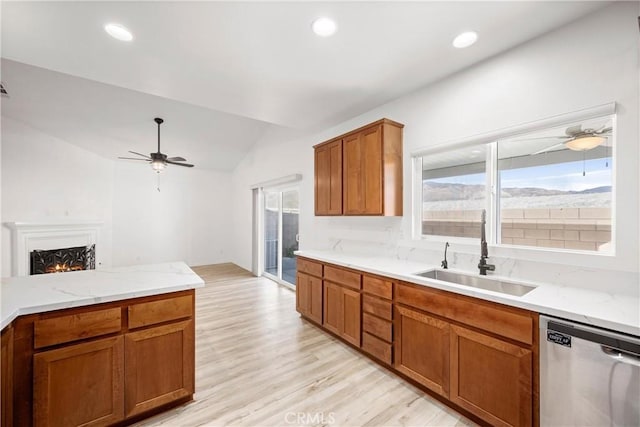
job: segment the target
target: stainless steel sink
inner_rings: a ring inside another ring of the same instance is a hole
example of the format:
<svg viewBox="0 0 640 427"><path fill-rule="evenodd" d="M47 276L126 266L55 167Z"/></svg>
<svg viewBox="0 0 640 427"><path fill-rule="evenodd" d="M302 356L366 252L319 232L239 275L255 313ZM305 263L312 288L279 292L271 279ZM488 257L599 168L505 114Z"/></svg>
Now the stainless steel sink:
<svg viewBox="0 0 640 427"><path fill-rule="evenodd" d="M452 272L444 270L431 270L413 274L418 276L476 288L517 296L522 296L535 289L535 287L506 281L473 275Z"/></svg>

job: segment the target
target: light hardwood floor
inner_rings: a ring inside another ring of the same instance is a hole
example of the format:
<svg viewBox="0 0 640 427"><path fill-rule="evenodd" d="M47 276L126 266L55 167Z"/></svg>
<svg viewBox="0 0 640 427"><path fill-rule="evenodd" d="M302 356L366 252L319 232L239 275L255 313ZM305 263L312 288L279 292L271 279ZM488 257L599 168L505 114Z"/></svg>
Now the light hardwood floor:
<svg viewBox="0 0 640 427"><path fill-rule="evenodd" d="M194 401L144 421L138 426L222 426L294 426L298 425L355 426L465 426L473 423L405 382L301 318L295 310L295 292L266 279L256 277L231 263L193 268L206 281L206 287L196 291L196 392Z"/></svg>

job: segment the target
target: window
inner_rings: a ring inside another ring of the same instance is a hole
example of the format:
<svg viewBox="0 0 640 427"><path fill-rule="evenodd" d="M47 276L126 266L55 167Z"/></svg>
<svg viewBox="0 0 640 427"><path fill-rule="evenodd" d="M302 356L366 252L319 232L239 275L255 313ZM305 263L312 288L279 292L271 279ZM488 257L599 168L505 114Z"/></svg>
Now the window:
<svg viewBox="0 0 640 427"><path fill-rule="evenodd" d="M421 174L420 180L422 196L420 226L423 237L431 235L479 238L479 224L482 208L487 210L491 243L505 245L603 252L612 252L613 156L613 117L607 116L531 132L448 151L425 155L419 158Z"/></svg>

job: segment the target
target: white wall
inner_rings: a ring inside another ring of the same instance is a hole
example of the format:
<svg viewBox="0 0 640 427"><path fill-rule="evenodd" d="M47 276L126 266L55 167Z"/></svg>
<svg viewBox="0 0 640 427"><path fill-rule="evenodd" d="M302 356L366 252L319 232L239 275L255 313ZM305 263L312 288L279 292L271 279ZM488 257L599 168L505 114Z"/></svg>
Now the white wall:
<svg viewBox="0 0 640 427"><path fill-rule="evenodd" d="M231 174L225 173L176 167L172 167L160 174L160 192L157 191L158 175L145 165L120 162L115 167L113 210L113 260L115 265L128 265L179 260L183 260L190 265L199 265L226 262L230 259L228 249L231 239L230 220Z"/></svg>
<svg viewBox="0 0 640 427"><path fill-rule="evenodd" d="M272 134L260 141L234 172L234 232L236 237L233 261L247 269L251 267L251 200L248 184L298 172L303 174L301 202L301 249L335 249L349 251L370 251L391 256L422 259L438 264L441 256L443 241L416 241L411 239L411 152L421 148L615 101L618 105L616 185L617 189L616 238L617 252L615 256L584 255L504 248L491 248L492 262L498 264L498 274L600 289L604 287L637 293L640 231L638 224L640 191L638 169L639 148L638 17L640 7L636 1L614 4L578 21L411 94L320 133L303 136ZM384 116L404 124L404 218L313 217L313 145ZM478 244L457 244L452 248L454 268L472 269L477 262Z"/></svg>
<svg viewBox="0 0 640 427"><path fill-rule="evenodd" d="M113 189L113 162L34 129L21 122L3 116L2 121L2 222L39 222L67 220L98 220L104 222L100 234L100 245L97 249L97 261L109 266L111 262L111 204ZM3 225L2 230L2 277L11 276L11 231Z"/></svg>
<svg viewBox="0 0 640 427"><path fill-rule="evenodd" d="M2 206L1 217L3 222L21 221L96 220L103 221L98 259L105 267L180 260L192 265L201 265L229 261L230 223L230 174L196 169L170 168L161 175L161 193L156 190L156 174L145 164L133 164L103 158L60 139L41 132L19 121L2 116L2 155L1 160ZM11 275L11 259L10 230L2 226L2 278Z"/></svg>

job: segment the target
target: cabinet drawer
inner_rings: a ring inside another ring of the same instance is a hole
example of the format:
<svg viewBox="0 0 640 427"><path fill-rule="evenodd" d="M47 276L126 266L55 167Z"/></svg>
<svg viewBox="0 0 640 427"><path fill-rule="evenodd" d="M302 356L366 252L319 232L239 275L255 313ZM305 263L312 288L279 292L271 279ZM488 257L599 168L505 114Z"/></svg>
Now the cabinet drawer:
<svg viewBox="0 0 640 427"><path fill-rule="evenodd" d="M384 340L388 342L392 342L392 323L388 321L380 319L367 313L363 313L363 330Z"/></svg>
<svg viewBox="0 0 640 427"><path fill-rule="evenodd" d="M388 320L392 320L392 306L391 302L385 301L373 296L367 295L363 295L363 312L373 314L377 316Z"/></svg>
<svg viewBox="0 0 640 427"><path fill-rule="evenodd" d="M322 277L322 269L323 265L320 263L312 261L302 258L297 258L297 271L309 274L318 277Z"/></svg>
<svg viewBox="0 0 640 427"><path fill-rule="evenodd" d="M392 299L392 282L381 279L363 275L362 288L364 292L384 298L388 299Z"/></svg>
<svg viewBox="0 0 640 427"><path fill-rule="evenodd" d="M137 304L129 306L128 310L129 322L129 328L132 329L155 324L189 317L193 316L193 294L183 296L155 301Z"/></svg>
<svg viewBox="0 0 640 427"><path fill-rule="evenodd" d="M85 339L118 332L121 330L121 308L112 308L55 317L34 322L34 347L36 349L53 345Z"/></svg>
<svg viewBox="0 0 640 427"><path fill-rule="evenodd" d="M349 271L326 265L325 264L324 271L324 279L335 283L355 289L361 289L361 276L360 274Z"/></svg>
<svg viewBox="0 0 640 427"><path fill-rule="evenodd" d="M430 312L446 318L479 328L527 344L533 344L534 317L529 312L476 299L458 295L443 291L403 284L398 284L397 289L396 301L400 303Z"/></svg>
<svg viewBox="0 0 640 427"><path fill-rule="evenodd" d="M362 346L363 350L380 360L387 364L392 364L392 345L385 342L376 337L364 332L363 337Z"/></svg>

